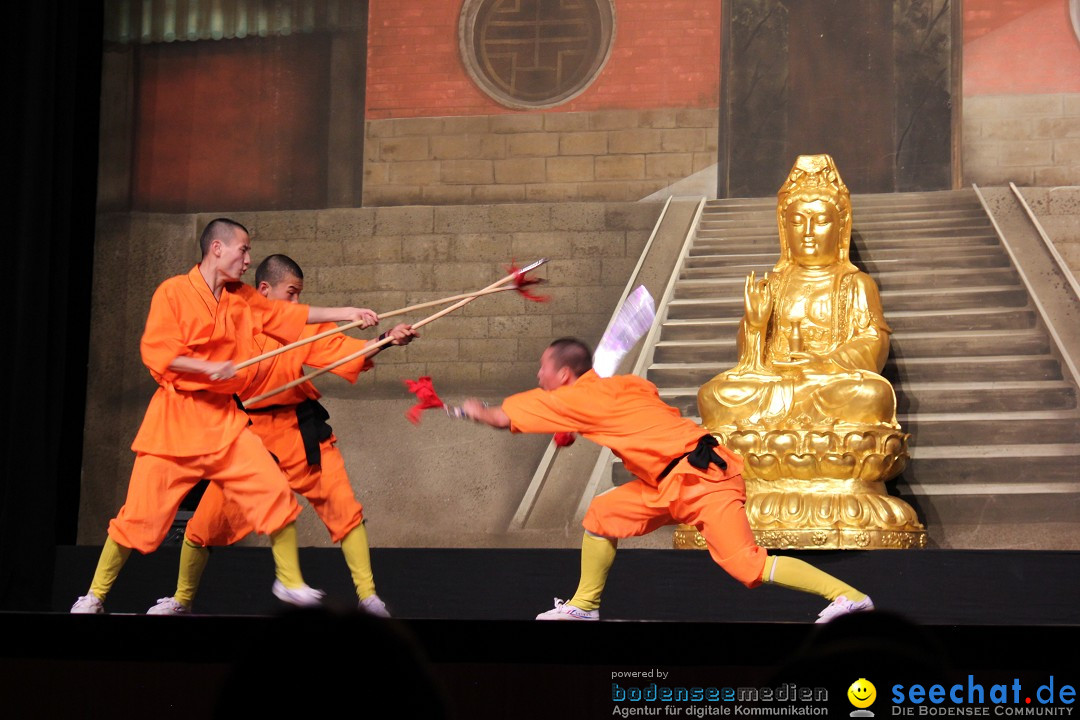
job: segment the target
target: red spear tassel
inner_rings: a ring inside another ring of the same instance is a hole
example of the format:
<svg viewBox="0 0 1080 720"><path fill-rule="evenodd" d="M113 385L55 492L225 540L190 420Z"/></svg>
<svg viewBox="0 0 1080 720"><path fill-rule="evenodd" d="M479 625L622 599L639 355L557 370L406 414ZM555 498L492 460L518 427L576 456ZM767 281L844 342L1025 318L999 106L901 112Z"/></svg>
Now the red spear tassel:
<svg viewBox="0 0 1080 720"><path fill-rule="evenodd" d="M557 447L564 447L572 445L576 439L576 434L573 432L558 432L554 434L554 442Z"/></svg>
<svg viewBox="0 0 1080 720"><path fill-rule="evenodd" d="M514 280L516 291L523 297L534 302L546 302L550 301L550 296L544 295L540 295L533 293L525 288L534 285L539 285L545 281L540 278L531 278L513 263L507 268L507 272L515 275Z"/></svg>
<svg viewBox="0 0 1080 720"><path fill-rule="evenodd" d="M406 416L414 425L418 425L423 410L444 407L443 401L439 398L432 385L432 380L430 376L423 376L414 381L406 379L404 382L410 392L416 395L418 402L406 412Z"/></svg>

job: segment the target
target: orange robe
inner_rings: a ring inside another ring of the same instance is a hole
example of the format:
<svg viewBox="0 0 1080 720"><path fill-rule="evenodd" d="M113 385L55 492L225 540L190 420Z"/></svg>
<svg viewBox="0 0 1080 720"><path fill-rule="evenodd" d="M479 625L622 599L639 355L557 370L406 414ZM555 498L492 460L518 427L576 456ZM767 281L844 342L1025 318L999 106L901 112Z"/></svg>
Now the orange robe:
<svg viewBox="0 0 1080 720"><path fill-rule="evenodd" d="M593 498L583 523L587 532L613 538L640 536L676 521L693 525L703 534L712 558L736 579L750 587L760 584L766 551L757 546L745 514L745 489L741 474L742 461L721 445L714 449L728 463L725 470L714 464L701 471L682 458L663 480L658 478L672 460L692 451L708 431L680 415L678 410L662 402L654 384L636 376L626 374L603 379L590 369L573 384L550 391L536 389L508 397L501 407L511 421L510 431L538 433L575 432L612 450L636 479Z"/></svg>
<svg viewBox="0 0 1080 720"><path fill-rule="evenodd" d="M333 542L338 542L363 521L363 507L356 499L333 435L319 444L321 463L309 466L296 412L297 405L309 399L316 400L322 396L309 381L249 406L253 430L276 458L292 489L306 497L329 531ZM338 333L259 363L253 381L240 395L241 399L254 397L296 379L304 374L303 366L322 367L362 349L367 342ZM251 532L253 527L236 504L227 501L219 487L210 485L187 526L186 538L201 546L225 545L237 542ZM336 367L332 372L355 384L360 373L372 367L369 356ZM282 346L272 338L260 336L257 340L263 353ZM308 327L301 336L308 337L332 328L332 323Z"/></svg>
<svg viewBox="0 0 1080 720"><path fill-rule="evenodd" d="M212 381L202 375L173 372L168 366L179 356L208 360L241 362L257 354L256 336L263 333L288 343L298 338L306 323L309 306L272 302L242 283L228 283L222 290L220 299L216 299L196 265L188 274L167 279L154 293L140 347L142 359L159 386L151 400L132 447L136 455L125 504L110 523L109 534L118 544L147 553L159 547L184 496L203 476L221 486L226 496L234 501L259 532L270 534L294 520L300 510L280 471L255 434L247 429L248 417L238 407L233 396L250 382L256 370L248 368L226 381Z"/></svg>

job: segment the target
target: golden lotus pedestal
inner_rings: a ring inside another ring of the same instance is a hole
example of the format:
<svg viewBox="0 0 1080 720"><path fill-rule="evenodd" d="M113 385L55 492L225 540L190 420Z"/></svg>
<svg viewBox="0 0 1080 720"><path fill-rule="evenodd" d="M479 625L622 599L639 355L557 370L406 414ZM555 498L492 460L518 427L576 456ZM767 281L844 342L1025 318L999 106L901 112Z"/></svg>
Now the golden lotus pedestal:
<svg viewBox="0 0 1080 720"><path fill-rule="evenodd" d="M759 546L775 549L895 549L924 548L927 543L926 531L909 503L888 494L883 483L901 473L906 465L908 434L891 427L845 426L839 423L830 430L778 430L766 432L732 429L713 433L720 443L740 453L745 463L744 472L747 494L746 512ZM704 539L692 526L680 525L675 532L674 544L677 549L704 549Z"/></svg>

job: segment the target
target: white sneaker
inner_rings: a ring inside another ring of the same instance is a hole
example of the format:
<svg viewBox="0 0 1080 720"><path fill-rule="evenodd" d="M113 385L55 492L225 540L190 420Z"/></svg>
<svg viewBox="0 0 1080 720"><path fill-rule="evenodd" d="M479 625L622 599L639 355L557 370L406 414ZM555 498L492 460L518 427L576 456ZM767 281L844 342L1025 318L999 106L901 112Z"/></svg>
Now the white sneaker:
<svg viewBox="0 0 1080 720"><path fill-rule="evenodd" d="M536 616L536 620L574 620L595 621L599 620L599 610L586 611L574 606L567 604L559 598L554 598L554 608Z"/></svg>
<svg viewBox="0 0 1080 720"><path fill-rule="evenodd" d="M186 615L190 614L191 610L173 597L158 598L158 602L147 611L146 615Z"/></svg>
<svg viewBox="0 0 1080 720"><path fill-rule="evenodd" d="M325 594L323 591L312 588L305 584L299 588L293 589L286 588L279 580L276 579L272 587L272 592L275 597L284 602L299 607L318 607L322 605L322 600Z"/></svg>
<svg viewBox="0 0 1080 720"><path fill-rule="evenodd" d="M78 597L76 601L70 609L70 614L104 614L104 602L91 591L88 591L87 595Z"/></svg>
<svg viewBox="0 0 1080 720"><path fill-rule="evenodd" d="M864 599L856 602L848 600L845 596L841 595L836 598L833 602L820 612L816 623L826 623L831 621L840 616L856 612L870 611L875 608L869 596L864 597Z"/></svg>
<svg viewBox="0 0 1080 720"><path fill-rule="evenodd" d="M359 601L359 609L364 612L377 617L390 618L391 616L387 609L385 604L378 596L373 594Z"/></svg>

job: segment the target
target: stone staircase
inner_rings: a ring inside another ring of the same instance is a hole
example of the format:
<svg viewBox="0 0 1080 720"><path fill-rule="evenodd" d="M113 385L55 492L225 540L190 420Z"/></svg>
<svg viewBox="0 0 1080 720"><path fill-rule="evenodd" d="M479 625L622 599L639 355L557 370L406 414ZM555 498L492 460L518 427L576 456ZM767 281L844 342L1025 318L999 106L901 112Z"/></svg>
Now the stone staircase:
<svg viewBox="0 0 1080 720"><path fill-rule="evenodd" d="M1080 549L1080 416L1076 388L1027 289L973 189L963 191L853 196L852 260L878 282L888 323L893 329L890 358L883 372L897 391L899 422L912 435L910 467L889 488L912 504L926 524L933 547ZM736 363L735 334L743 310L742 289L747 272L769 272L779 255L774 198L717 200L708 203L672 297L647 377L659 386L662 396L689 417L697 417L696 392L700 385ZM612 482L619 485L625 472L616 465Z"/></svg>

